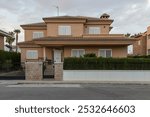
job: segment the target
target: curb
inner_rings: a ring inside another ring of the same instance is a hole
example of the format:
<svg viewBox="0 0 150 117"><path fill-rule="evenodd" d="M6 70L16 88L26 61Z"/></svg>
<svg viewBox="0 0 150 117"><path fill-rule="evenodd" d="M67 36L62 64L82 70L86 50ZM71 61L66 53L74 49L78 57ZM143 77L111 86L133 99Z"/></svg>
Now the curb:
<svg viewBox="0 0 150 117"><path fill-rule="evenodd" d="M91 81L93 82L89 81L90 82L86 81L87 82L81 81L73 81L75 82L71 81L26 81L22 80L24 81L18 80L20 81L16 81L12 80L14 81L0 81L0 84L110 84L115 85L113 84L124 85L150 85L150 82L107 82L105 81L101 82Z"/></svg>
<svg viewBox="0 0 150 117"><path fill-rule="evenodd" d="M150 85L150 82L146 82L134 81L128 81L130 82L124 81L116 81L118 82L114 81L59 81L51 80L37 81L33 81L19 80L0 80L0 84L4 84L9 85L14 84L12 85L17 84L15 85L19 84L17 85L21 84L19 85L24 84L105 84L116 85L114 84L123 85Z"/></svg>

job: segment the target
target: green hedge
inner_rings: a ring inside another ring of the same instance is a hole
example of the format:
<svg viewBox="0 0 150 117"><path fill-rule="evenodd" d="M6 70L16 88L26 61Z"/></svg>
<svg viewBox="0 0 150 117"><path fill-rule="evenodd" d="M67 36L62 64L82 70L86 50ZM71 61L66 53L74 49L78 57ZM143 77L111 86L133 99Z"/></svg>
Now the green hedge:
<svg viewBox="0 0 150 117"><path fill-rule="evenodd" d="M20 53L12 52L8 52L0 50L0 71L4 71L15 70L19 68L20 68Z"/></svg>
<svg viewBox="0 0 150 117"><path fill-rule="evenodd" d="M150 59L136 58L137 59L133 58L99 58L93 57L95 58L87 57L82 57L80 58L65 58L64 61L64 70L150 70Z"/></svg>
<svg viewBox="0 0 150 117"><path fill-rule="evenodd" d="M149 58L150 60L150 55L145 56L147 55L143 56L128 56L128 58Z"/></svg>

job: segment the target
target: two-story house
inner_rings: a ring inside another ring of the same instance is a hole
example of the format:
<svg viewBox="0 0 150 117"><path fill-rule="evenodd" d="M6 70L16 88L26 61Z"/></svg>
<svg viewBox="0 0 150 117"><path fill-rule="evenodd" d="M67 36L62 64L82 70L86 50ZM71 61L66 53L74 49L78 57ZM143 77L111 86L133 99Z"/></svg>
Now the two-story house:
<svg viewBox="0 0 150 117"><path fill-rule="evenodd" d="M144 55L150 55L150 25L147 29L147 31L136 36L134 37L140 40L138 41L137 42L133 44L133 55L139 55L137 56Z"/></svg>
<svg viewBox="0 0 150 117"><path fill-rule="evenodd" d="M90 53L94 53L98 56L105 57L127 57L127 48L128 46L133 44L136 40L137 39L129 38L126 37L122 34L110 34L110 32L112 28L111 24L112 24L114 20L110 19L110 17L108 14L104 14L99 18L80 16L65 16L51 17L43 18L43 22L39 23L35 23L31 24L21 25L25 32L25 41L18 44L21 49L21 60L22 62L29 61L38 61L42 60L43 61L47 59L53 60L58 63L63 62L63 58L68 57L79 57L84 55L85 54Z"/></svg>

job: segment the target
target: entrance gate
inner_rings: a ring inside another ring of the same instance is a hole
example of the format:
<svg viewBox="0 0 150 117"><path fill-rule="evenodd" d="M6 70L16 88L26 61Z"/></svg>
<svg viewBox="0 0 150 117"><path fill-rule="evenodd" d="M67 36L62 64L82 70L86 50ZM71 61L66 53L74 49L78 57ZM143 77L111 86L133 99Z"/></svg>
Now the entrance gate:
<svg viewBox="0 0 150 117"><path fill-rule="evenodd" d="M43 79L54 79L54 61L50 60L46 60L48 61L43 62Z"/></svg>

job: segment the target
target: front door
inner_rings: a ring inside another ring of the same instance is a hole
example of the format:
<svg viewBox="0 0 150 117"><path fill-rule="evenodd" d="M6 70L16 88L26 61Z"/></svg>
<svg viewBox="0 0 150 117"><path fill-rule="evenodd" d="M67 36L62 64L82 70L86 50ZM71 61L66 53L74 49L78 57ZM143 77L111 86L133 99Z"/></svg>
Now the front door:
<svg viewBox="0 0 150 117"><path fill-rule="evenodd" d="M63 51L59 50L54 50L54 62L57 63L61 63L61 52Z"/></svg>

